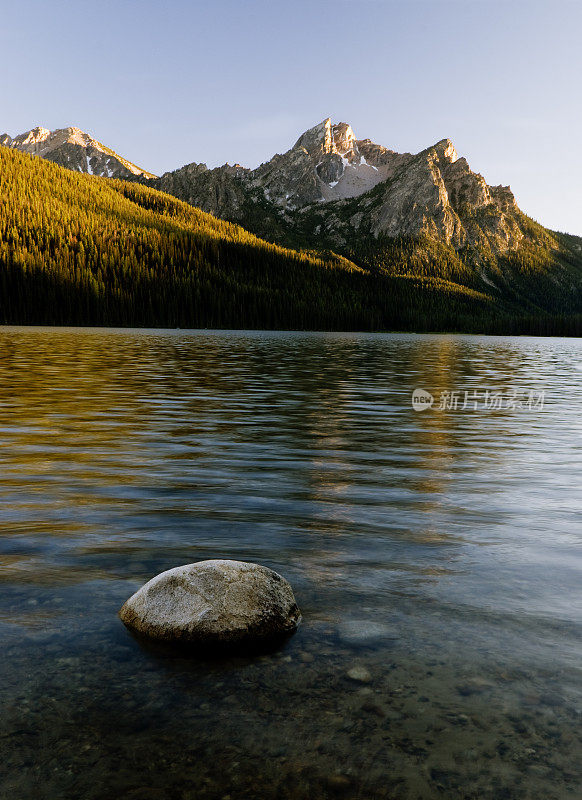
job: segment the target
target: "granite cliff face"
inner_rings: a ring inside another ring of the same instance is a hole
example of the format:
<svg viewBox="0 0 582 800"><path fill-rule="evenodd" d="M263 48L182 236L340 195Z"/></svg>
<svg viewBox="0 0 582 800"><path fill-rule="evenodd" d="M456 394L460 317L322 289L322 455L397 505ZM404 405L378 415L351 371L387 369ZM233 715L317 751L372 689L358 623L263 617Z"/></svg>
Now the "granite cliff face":
<svg viewBox="0 0 582 800"><path fill-rule="evenodd" d="M340 249L361 238L429 237L459 251L488 252L497 255L516 250L532 232L509 187L489 186L481 175L472 171L465 158L459 157L451 141L445 139L417 154L397 153L367 139L357 139L348 123L334 123L328 118L301 135L293 147L253 170L227 165L209 171L204 164L189 165L150 182L154 186L226 219L238 222L265 237L283 241L300 232L304 240L315 247L322 243Z"/></svg>
<svg viewBox="0 0 582 800"><path fill-rule="evenodd" d="M51 131L42 127L37 127L12 139L7 133L0 136L0 145L12 148L47 159L72 170L100 176L124 179L135 176L150 178L156 177L122 157L78 128L70 127Z"/></svg>

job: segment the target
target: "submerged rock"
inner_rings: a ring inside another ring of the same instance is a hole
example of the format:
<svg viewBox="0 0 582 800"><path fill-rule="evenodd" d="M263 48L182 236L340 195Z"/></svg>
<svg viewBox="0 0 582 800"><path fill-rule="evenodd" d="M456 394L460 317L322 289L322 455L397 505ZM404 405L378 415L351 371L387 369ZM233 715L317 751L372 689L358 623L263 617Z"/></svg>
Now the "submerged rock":
<svg viewBox="0 0 582 800"><path fill-rule="evenodd" d="M398 629L394 626L364 618L359 619L347 619L341 622L338 629L338 634L340 639L347 644L356 646L369 645L371 646L382 641L396 640L401 637Z"/></svg>
<svg viewBox="0 0 582 800"><path fill-rule="evenodd" d="M372 677L370 673L364 666L356 665L350 669L347 673L348 677L353 680L357 682L367 683L371 681Z"/></svg>
<svg viewBox="0 0 582 800"><path fill-rule="evenodd" d="M153 578L125 602L118 615L127 627L138 634L152 640L198 646L202 649L233 649L256 646L276 641L295 631L301 618L291 587L279 574L263 566L251 563L227 560L208 560L181 566L162 573Z"/></svg>

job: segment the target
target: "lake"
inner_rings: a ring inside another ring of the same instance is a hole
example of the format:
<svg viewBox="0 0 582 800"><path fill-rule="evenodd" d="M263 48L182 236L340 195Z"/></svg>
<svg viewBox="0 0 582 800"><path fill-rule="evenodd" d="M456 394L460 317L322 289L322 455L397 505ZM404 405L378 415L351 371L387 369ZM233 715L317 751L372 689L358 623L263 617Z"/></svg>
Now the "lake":
<svg viewBox="0 0 582 800"><path fill-rule="evenodd" d="M0 328L0 797L41 800L141 800L379 798L415 800L580 798L582 788L582 340L423 335ZM299 632L274 653L252 658L197 659L141 646L117 619L118 608L139 586L164 569L212 557L261 562L289 579L304 616ZM433 396L433 406L417 412L410 402L416 388Z"/></svg>

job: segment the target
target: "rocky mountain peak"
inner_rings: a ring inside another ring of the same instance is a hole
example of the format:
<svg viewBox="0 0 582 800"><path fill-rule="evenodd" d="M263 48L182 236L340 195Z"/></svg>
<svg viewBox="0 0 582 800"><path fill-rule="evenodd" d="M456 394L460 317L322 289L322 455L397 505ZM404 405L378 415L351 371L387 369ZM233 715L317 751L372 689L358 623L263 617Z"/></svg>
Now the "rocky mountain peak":
<svg viewBox="0 0 582 800"><path fill-rule="evenodd" d="M302 148L312 155L316 152L324 154L332 151L333 145L333 138L331 118L327 118L322 122L310 129L304 132L299 138L292 149L297 149Z"/></svg>
<svg viewBox="0 0 582 800"><path fill-rule="evenodd" d="M331 118L327 118L317 125L303 133L299 138L292 149L302 148L310 155L320 155L339 154L340 156L353 155L353 151L357 149L356 138L350 125L343 122L333 124Z"/></svg>
<svg viewBox="0 0 582 800"><path fill-rule="evenodd" d="M437 152L440 158L449 162L450 163L455 163L459 158L458 154L451 140L447 138L441 140L434 145L434 148Z"/></svg>
<svg viewBox="0 0 582 800"><path fill-rule="evenodd" d="M38 126L17 136L13 140L7 133L0 137L0 144L33 155L50 160L72 170L107 177L125 178L133 176L155 177L116 153L79 128L72 126L51 131L44 127Z"/></svg>
<svg viewBox="0 0 582 800"><path fill-rule="evenodd" d="M51 136L51 131L41 126L38 126L18 136L12 141L12 146L19 149L30 148L37 148L47 140Z"/></svg>
<svg viewBox="0 0 582 800"><path fill-rule="evenodd" d="M316 202L325 202L359 196L393 175L395 170L411 156L407 154L401 155L375 144L368 139L358 141L351 126L345 122L333 123L329 117L303 133L292 148L283 155L278 155L249 175L253 185L262 188L266 198L278 206L291 210Z"/></svg>

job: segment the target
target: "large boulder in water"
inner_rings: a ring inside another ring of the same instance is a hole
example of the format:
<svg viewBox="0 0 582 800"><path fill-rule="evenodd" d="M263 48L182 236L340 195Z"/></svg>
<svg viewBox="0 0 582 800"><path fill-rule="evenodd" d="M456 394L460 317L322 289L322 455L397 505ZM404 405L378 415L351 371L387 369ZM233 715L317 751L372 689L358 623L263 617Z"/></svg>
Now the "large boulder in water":
<svg viewBox="0 0 582 800"><path fill-rule="evenodd" d="M227 560L208 560L181 566L162 573L153 578L128 599L119 612L120 618L129 629L140 635L152 640L192 645L201 650L251 648L271 643L284 638L296 629L301 618L292 589L286 580L277 573L263 566L251 563Z"/></svg>

